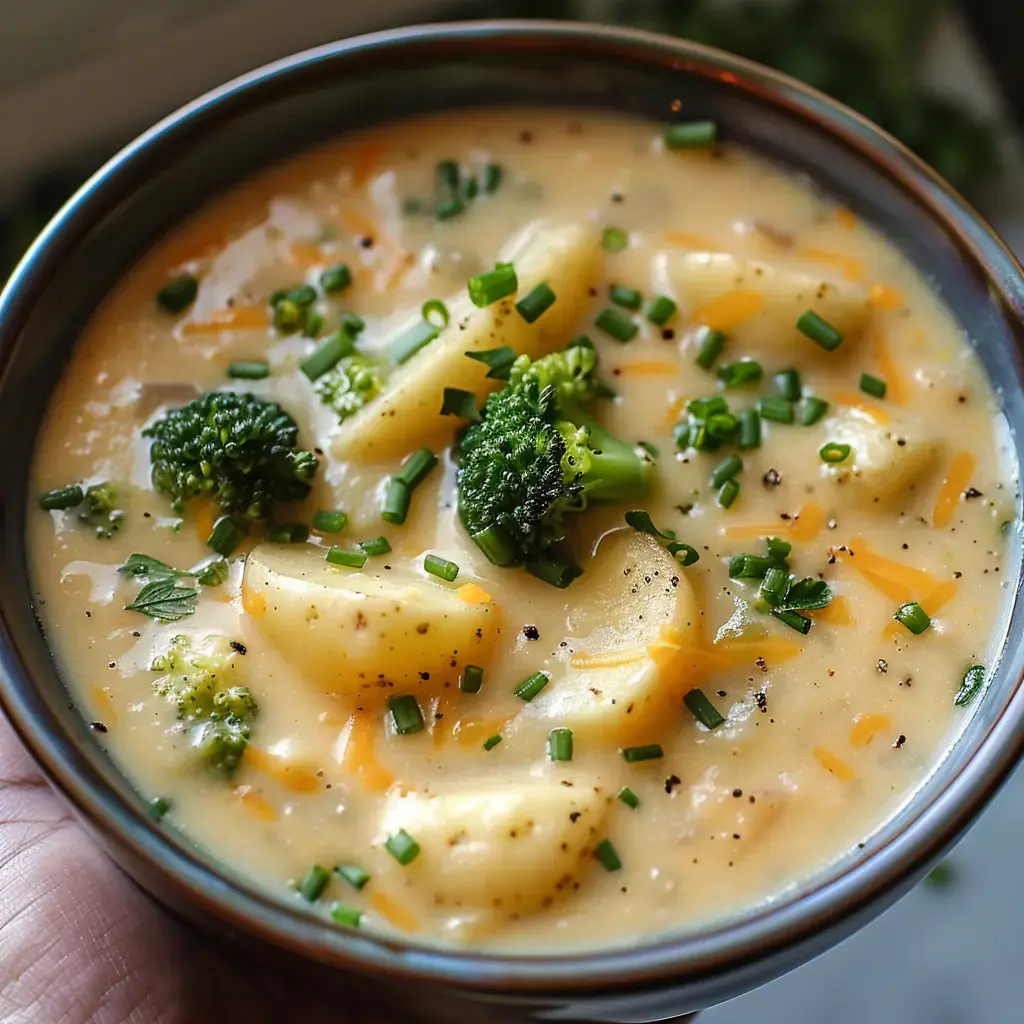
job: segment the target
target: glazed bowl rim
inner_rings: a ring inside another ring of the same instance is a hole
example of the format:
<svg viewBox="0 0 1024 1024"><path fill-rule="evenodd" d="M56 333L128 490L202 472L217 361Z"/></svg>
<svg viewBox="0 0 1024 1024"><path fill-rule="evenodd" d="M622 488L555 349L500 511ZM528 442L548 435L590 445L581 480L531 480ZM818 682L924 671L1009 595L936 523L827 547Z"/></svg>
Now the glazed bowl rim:
<svg viewBox="0 0 1024 1024"><path fill-rule="evenodd" d="M961 773L945 785L882 849L819 872L814 889L792 899L781 898L750 914L692 933L625 947L527 956L428 946L346 932L237 879L227 877L172 844L133 807L115 797L97 778L79 778L26 699L34 685L10 644L0 646L0 705L48 777L95 830L111 837L177 893L203 904L221 923L258 936L274 944L352 970L426 979L480 992L584 992L708 977L801 944L907 884L964 831L1012 770L1024 748L1024 695L1019 677L1002 710L978 741ZM688 75L715 78L801 118L869 159L915 197L984 271L988 285L1019 320L1024 271L988 224L929 167L888 135L851 110L781 73L696 43L634 29L550 21L473 21L407 27L359 36L310 49L253 70L209 92L163 119L115 155L74 194L26 253L0 295L0 337L16 337L57 265L116 202L116 194L152 165L153 154L214 129L219 120L260 103L267 86L300 85L306 70L407 54L424 60L507 46L672 68Z"/></svg>

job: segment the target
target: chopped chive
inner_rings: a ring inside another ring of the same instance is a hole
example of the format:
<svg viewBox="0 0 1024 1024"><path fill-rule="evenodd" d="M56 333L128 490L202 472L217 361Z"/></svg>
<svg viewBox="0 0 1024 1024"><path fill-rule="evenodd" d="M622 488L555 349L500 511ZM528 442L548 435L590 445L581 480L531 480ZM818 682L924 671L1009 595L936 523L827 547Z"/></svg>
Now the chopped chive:
<svg viewBox="0 0 1024 1024"><path fill-rule="evenodd" d="M318 313L314 311L307 313L303 334L306 337L313 339L318 337L324 325L324 317Z"/></svg>
<svg viewBox="0 0 1024 1024"><path fill-rule="evenodd" d="M779 559L784 560L789 556L792 550L792 544L786 540L773 536L769 536L764 538L769 557L773 559Z"/></svg>
<svg viewBox="0 0 1024 1024"><path fill-rule="evenodd" d="M559 589L565 589L576 579L580 577L583 571L576 563L569 559L548 555L546 558L527 561L524 566L530 574Z"/></svg>
<svg viewBox="0 0 1024 1024"><path fill-rule="evenodd" d="M394 525L401 525L405 523L411 503L411 489L397 477L389 481L385 495L385 500L381 515L384 520Z"/></svg>
<svg viewBox="0 0 1024 1024"><path fill-rule="evenodd" d="M435 188L438 196L448 196L459 192L461 181L461 173L458 163L451 159L445 159L438 162L435 167Z"/></svg>
<svg viewBox="0 0 1024 1024"><path fill-rule="evenodd" d="M741 487L739 482L734 479L728 479L721 487L716 497L716 500L719 506L727 509L734 503L740 492Z"/></svg>
<svg viewBox="0 0 1024 1024"><path fill-rule="evenodd" d="M365 328L365 322L362 318L355 314L350 312L344 312L341 317L340 329L351 338L357 337Z"/></svg>
<svg viewBox="0 0 1024 1024"><path fill-rule="evenodd" d="M573 761L574 745L573 731L563 726L552 730L549 735L548 746L548 753L551 761Z"/></svg>
<svg viewBox="0 0 1024 1024"><path fill-rule="evenodd" d="M595 845L594 854L595 858L610 872L615 872L621 869L622 864L618 854L611 842L607 839L603 839Z"/></svg>
<svg viewBox="0 0 1024 1024"><path fill-rule="evenodd" d="M639 310L643 301L641 292L639 290L619 285L612 284L609 289L609 295L610 301L614 304L633 311Z"/></svg>
<svg viewBox="0 0 1024 1024"><path fill-rule="evenodd" d="M667 546L668 553L673 556L680 565L687 567L695 563L699 560L699 552L689 544L677 542L670 542Z"/></svg>
<svg viewBox="0 0 1024 1024"><path fill-rule="evenodd" d="M475 199L479 191L479 180L474 176L470 176L463 181L462 190L462 194L465 198L470 200Z"/></svg>
<svg viewBox="0 0 1024 1024"><path fill-rule="evenodd" d="M836 442L828 442L819 449L819 455L822 461L829 464L838 464L844 462L850 455L852 449L850 445Z"/></svg>
<svg viewBox="0 0 1024 1024"><path fill-rule="evenodd" d="M321 289L328 294L333 294L343 291L351 284L352 277L350 269L346 263L339 263L323 270L320 275L319 282Z"/></svg>
<svg viewBox="0 0 1024 1024"><path fill-rule="evenodd" d="M516 304L515 308L524 321L531 324L540 318L556 301L556 295L547 283L543 282L538 284L524 297Z"/></svg>
<svg viewBox="0 0 1024 1024"><path fill-rule="evenodd" d="M422 711L415 697L407 694L389 696L388 701L388 707L391 714L393 727L397 734L402 735L417 733L423 730L424 722Z"/></svg>
<svg viewBox="0 0 1024 1024"><path fill-rule="evenodd" d="M438 328L425 319L420 319L394 340L389 348L389 358L394 365L402 365L425 346L437 338L440 332Z"/></svg>
<svg viewBox="0 0 1024 1024"><path fill-rule="evenodd" d="M255 380L268 378L270 374L269 364L265 361L234 361L227 367L227 374L230 378Z"/></svg>
<svg viewBox="0 0 1024 1024"><path fill-rule="evenodd" d="M413 452L403 463L399 471L393 478L413 490L428 476L438 463L438 457L427 448L420 448Z"/></svg>
<svg viewBox="0 0 1024 1024"><path fill-rule="evenodd" d="M716 413L708 417L705 425L708 436L715 441L723 441L730 440L737 432L739 428L739 419L730 413Z"/></svg>
<svg viewBox="0 0 1024 1024"><path fill-rule="evenodd" d="M503 737L499 734L495 734L485 740L482 745L485 751L489 751L502 742Z"/></svg>
<svg viewBox="0 0 1024 1024"><path fill-rule="evenodd" d="M782 397L764 397L759 400L758 411L763 419L775 422L788 424L794 421L794 406L792 402Z"/></svg>
<svg viewBox="0 0 1024 1024"><path fill-rule="evenodd" d="M158 305L167 312L174 314L180 313L193 303L198 293L199 280L196 276L188 272L175 277L166 283L157 293L156 300Z"/></svg>
<svg viewBox="0 0 1024 1024"><path fill-rule="evenodd" d="M355 351L352 336L344 330L334 332L318 344L314 350L300 365L300 369L309 380L314 381L329 371L344 357L351 354Z"/></svg>
<svg viewBox="0 0 1024 1024"><path fill-rule="evenodd" d="M488 367L487 378L499 380L508 380L510 368L516 359L516 352L509 346L502 346L497 348L483 351L468 351L463 353L469 358L482 363Z"/></svg>
<svg viewBox="0 0 1024 1024"><path fill-rule="evenodd" d="M704 398L694 399L687 402L686 407L687 412L700 419L706 419L713 415L728 412L728 403L722 395L715 394Z"/></svg>
<svg viewBox="0 0 1024 1024"><path fill-rule="evenodd" d="M385 848L401 866L406 866L416 859L420 852L420 846L403 828L389 837L385 843Z"/></svg>
<svg viewBox="0 0 1024 1024"><path fill-rule="evenodd" d="M432 299L424 302L421 308L421 314L424 320L439 330L447 327L450 321L450 314L445 303L441 300L437 299Z"/></svg>
<svg viewBox="0 0 1024 1024"><path fill-rule="evenodd" d="M661 759L664 755L663 749L660 744L648 744L646 745L624 748L620 752L624 761L631 764L651 760Z"/></svg>
<svg viewBox="0 0 1024 1024"><path fill-rule="evenodd" d="M82 487L78 485L71 486L55 489L40 495L38 501L40 508L44 510L65 510L73 508L81 504L84 500L85 495Z"/></svg>
<svg viewBox="0 0 1024 1024"><path fill-rule="evenodd" d="M813 310L809 309L798 318L796 326L799 331L827 351L832 351L839 347L844 339L844 335Z"/></svg>
<svg viewBox="0 0 1024 1024"><path fill-rule="evenodd" d="M789 588L781 605L782 610L797 611L804 611L824 609L832 601L832 590L824 580L809 577L793 582Z"/></svg>
<svg viewBox="0 0 1024 1024"><path fill-rule="evenodd" d="M885 381L868 373L862 373L860 377L859 386L860 390L876 398L880 399L885 397L887 389L887 385Z"/></svg>
<svg viewBox="0 0 1024 1024"><path fill-rule="evenodd" d="M485 193L492 194L498 189L503 179L504 173L504 169L501 164L489 163L484 167L483 176L483 188Z"/></svg>
<svg viewBox="0 0 1024 1024"><path fill-rule="evenodd" d="M430 553L424 557L424 568L427 573L438 577L448 582L454 582L459 573L459 566L455 563Z"/></svg>
<svg viewBox="0 0 1024 1024"><path fill-rule="evenodd" d="M787 369L774 375L773 379L776 389L781 397L791 402L799 401L802 391L799 373L794 369Z"/></svg>
<svg viewBox="0 0 1024 1024"><path fill-rule="evenodd" d="M472 539L493 565L506 566L514 564L517 557L509 534L499 526L491 526L472 535Z"/></svg>
<svg viewBox="0 0 1024 1024"><path fill-rule="evenodd" d="M301 523L279 524L271 527L268 533L268 541L275 543L305 543L309 536L309 528L307 524Z"/></svg>
<svg viewBox="0 0 1024 1024"><path fill-rule="evenodd" d="M627 525L640 532L671 540L675 540L675 533L671 531L661 531L654 525L649 513L645 510L630 510L625 513L624 518Z"/></svg>
<svg viewBox="0 0 1024 1024"><path fill-rule="evenodd" d="M763 368L757 361L748 359L722 366L717 370L717 375L725 388L732 388L759 381L763 378Z"/></svg>
<svg viewBox="0 0 1024 1024"><path fill-rule="evenodd" d="M302 306L287 298L281 298L273 307L272 323L275 328L282 333L294 333L304 324L304 312Z"/></svg>
<svg viewBox="0 0 1024 1024"><path fill-rule="evenodd" d="M369 881L371 877L367 871L358 865L346 864L335 866L334 871L351 886L357 890L362 890Z"/></svg>
<svg viewBox="0 0 1024 1024"><path fill-rule="evenodd" d="M233 552L245 537L245 530L229 516L222 516L215 521L213 528L207 540L207 545L216 552L226 557Z"/></svg>
<svg viewBox="0 0 1024 1024"><path fill-rule="evenodd" d="M648 321L658 326L664 326L675 314L678 308L676 303L666 296L656 295L648 302L644 312Z"/></svg>
<svg viewBox="0 0 1024 1024"><path fill-rule="evenodd" d="M392 549L387 539L383 535L375 538L370 539L358 543L358 547L368 556L379 556L389 553Z"/></svg>
<svg viewBox="0 0 1024 1024"><path fill-rule="evenodd" d="M331 564L356 569L362 568L365 564L367 557L363 551L345 549L338 546L331 546L324 559Z"/></svg>
<svg viewBox="0 0 1024 1024"><path fill-rule="evenodd" d="M683 149L707 147L714 144L717 140L717 126L715 122L710 120L700 120L669 125L664 131L663 136L665 145L670 149Z"/></svg>
<svg viewBox="0 0 1024 1024"><path fill-rule="evenodd" d="M980 691L985 682L985 667L980 665L973 665L966 670L960 687L954 698L954 705L959 706L965 706L971 703Z"/></svg>
<svg viewBox="0 0 1024 1024"><path fill-rule="evenodd" d="M321 533L339 533L345 528L348 522L348 517L345 512L338 510L319 510L314 513L313 520L314 529Z"/></svg>
<svg viewBox="0 0 1024 1024"><path fill-rule="evenodd" d="M730 455L714 467L709 478L710 485L715 488L719 488L732 479L743 467L743 461L736 455Z"/></svg>
<svg viewBox="0 0 1024 1024"><path fill-rule="evenodd" d="M459 688L461 692L474 694L480 692L482 686L483 676L483 667L472 665L467 665L460 674L458 682Z"/></svg>
<svg viewBox="0 0 1024 1024"><path fill-rule="evenodd" d="M330 877L329 871L320 865L313 865L307 871L299 885L298 890L303 899L310 903L316 902L319 898L328 884Z"/></svg>
<svg viewBox="0 0 1024 1024"><path fill-rule="evenodd" d="M271 305L275 306L284 301L291 302L303 309L313 304L318 297L315 289L307 283L303 283L285 291L276 293L271 299Z"/></svg>
<svg viewBox="0 0 1024 1024"><path fill-rule="evenodd" d="M683 702L695 719L709 730L713 730L723 724L726 720L700 688L694 688L685 694Z"/></svg>
<svg viewBox="0 0 1024 1024"><path fill-rule="evenodd" d="M628 247L629 241L627 232L621 229L613 227L605 228L602 234L602 248L607 252L613 253L623 251Z"/></svg>
<svg viewBox="0 0 1024 1024"><path fill-rule="evenodd" d="M484 308L516 292L518 288L518 279L513 263L497 263L494 269L473 277L468 281L468 291L470 299L476 307Z"/></svg>
<svg viewBox="0 0 1024 1024"><path fill-rule="evenodd" d="M829 407L828 402L815 396L807 396L800 401L797 414L797 422L802 426L809 426L819 421L827 411Z"/></svg>
<svg viewBox="0 0 1024 1024"><path fill-rule="evenodd" d="M473 392L462 389L445 387L443 391L443 397L440 415L449 415L469 420L473 422L479 422L481 418L477 405L477 397Z"/></svg>
<svg viewBox="0 0 1024 1024"><path fill-rule="evenodd" d="M741 450L747 450L759 447L762 441L761 420L760 414L756 408L748 408L739 413L739 440L738 445Z"/></svg>
<svg viewBox="0 0 1024 1024"><path fill-rule="evenodd" d="M640 798L628 787L623 785L618 794L618 799L627 806L634 810L638 808L640 804Z"/></svg>
<svg viewBox="0 0 1024 1024"><path fill-rule="evenodd" d="M790 587L789 574L784 568L773 566L767 570L761 581L758 596L771 606L783 605Z"/></svg>
<svg viewBox="0 0 1024 1024"><path fill-rule="evenodd" d="M761 579L775 563L772 558L753 554L741 554L732 557L729 563L728 572L731 579Z"/></svg>
<svg viewBox="0 0 1024 1024"><path fill-rule="evenodd" d="M356 908L338 902L333 905L331 911L331 918L337 924L345 927L358 928L364 915L362 911Z"/></svg>
<svg viewBox="0 0 1024 1024"><path fill-rule="evenodd" d="M149 808L151 816L157 821L161 821L172 809L173 803L170 799L162 796L153 797L149 802Z"/></svg>
<svg viewBox="0 0 1024 1024"><path fill-rule="evenodd" d="M705 329L699 345L696 361L698 365L707 370L711 369L723 350L726 338L723 332L717 330Z"/></svg>
<svg viewBox="0 0 1024 1024"><path fill-rule="evenodd" d="M639 327L632 319L616 309L609 307L599 313L594 322L596 327L602 330L616 340L622 343L629 342L637 334Z"/></svg>
<svg viewBox="0 0 1024 1024"><path fill-rule="evenodd" d="M434 209L435 216L437 220L446 220L457 216L465 211L465 205L461 199L457 197L453 197L438 202Z"/></svg>
<svg viewBox="0 0 1024 1024"><path fill-rule="evenodd" d="M919 603L912 601L901 605L894 615L894 619L908 629L911 633L918 635L927 630L931 623L931 618Z"/></svg>
<svg viewBox="0 0 1024 1024"><path fill-rule="evenodd" d="M542 671L537 671L532 674L517 687L514 691L514 695L527 702L532 701L547 685L549 681L549 675Z"/></svg>
<svg viewBox="0 0 1024 1024"><path fill-rule="evenodd" d="M778 619L791 628L805 635L809 632L814 621L802 615L795 611L773 608L770 613Z"/></svg>

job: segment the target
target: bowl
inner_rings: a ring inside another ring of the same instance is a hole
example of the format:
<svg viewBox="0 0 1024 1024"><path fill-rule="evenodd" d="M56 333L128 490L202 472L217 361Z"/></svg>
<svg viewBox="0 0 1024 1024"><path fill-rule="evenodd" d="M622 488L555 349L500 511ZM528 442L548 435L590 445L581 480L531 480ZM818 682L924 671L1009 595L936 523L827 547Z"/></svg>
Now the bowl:
<svg viewBox="0 0 1024 1024"><path fill-rule="evenodd" d="M1023 608L1016 602L992 683L954 747L897 815L847 857L762 907L707 927L608 951L522 956L432 948L340 930L260 890L149 817L145 804L71 707L36 618L26 565L25 508L33 438L80 327L132 259L204 200L265 164L344 131L404 116L486 103L578 106L630 113L657 120L714 117L729 138L808 178L881 230L934 284L977 349L1014 431L1010 445L1019 462L1024 428L1021 351L1024 277L1020 266L984 221L946 184L901 145L853 112L781 74L703 46L639 31L557 22L478 22L402 29L334 43L268 65L215 90L162 121L115 156L72 197L29 250L0 296L0 653L0 701L23 741L84 825L131 877L177 914L223 936L237 936L338 977L376 978L396 1000L440 1021L473 1012L467 1003L489 1004L488 1018L637 1022L666 1020L739 994L796 967L857 929L907 891L968 827L1014 767L1024 745ZM1011 579L1021 578L1019 546Z"/></svg>

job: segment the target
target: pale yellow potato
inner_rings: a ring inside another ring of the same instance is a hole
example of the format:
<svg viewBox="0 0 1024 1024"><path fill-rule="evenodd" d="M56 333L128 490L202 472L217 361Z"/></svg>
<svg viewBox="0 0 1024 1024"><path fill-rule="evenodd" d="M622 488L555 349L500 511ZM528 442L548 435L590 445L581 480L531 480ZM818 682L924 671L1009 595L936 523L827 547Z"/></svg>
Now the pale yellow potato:
<svg viewBox="0 0 1024 1024"><path fill-rule="evenodd" d="M547 687L520 715L522 726L537 719L572 727L579 736L615 742L650 728L692 685L680 661L686 648L694 646L699 613L693 592L681 567L655 538L628 528L605 537L594 560L572 590L577 603L570 624L572 631L560 662Z"/></svg>
<svg viewBox="0 0 1024 1024"><path fill-rule="evenodd" d="M454 685L461 664L485 664L498 632L498 607L492 603L470 604L460 599L458 588L418 571L419 560L402 562L388 572L371 559L363 570L333 566L324 559L325 549L312 545L298 546L261 544L247 558L243 586L243 606L264 637L298 669L328 693L363 701L401 691L428 689L436 692L446 681ZM420 674L430 674L426 683Z"/></svg>
<svg viewBox="0 0 1024 1024"><path fill-rule="evenodd" d="M332 452L338 458L381 459L402 456L415 447L450 436L458 421L440 414L445 387L472 391L481 401L502 382L487 377L488 367L464 354L509 345L517 354L542 355L564 346L583 313L590 288L600 273L602 254L596 230L581 223L530 226L505 247L497 260L515 263L519 284L518 294L481 309L472 304L465 289L445 301L451 320L439 336L401 366L395 368L381 394L340 427L332 440ZM530 325L514 310L514 303L541 282L547 282L557 297L552 306ZM396 333L396 338L419 319L418 313Z"/></svg>

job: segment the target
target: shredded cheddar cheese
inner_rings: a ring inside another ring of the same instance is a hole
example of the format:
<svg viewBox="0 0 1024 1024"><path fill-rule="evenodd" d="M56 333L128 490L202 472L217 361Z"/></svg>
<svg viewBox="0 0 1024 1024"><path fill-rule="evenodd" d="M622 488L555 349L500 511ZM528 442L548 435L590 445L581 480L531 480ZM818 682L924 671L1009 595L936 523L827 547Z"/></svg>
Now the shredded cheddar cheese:
<svg viewBox="0 0 1024 1024"><path fill-rule="evenodd" d="M737 289L708 302L695 310L690 318L692 322L715 330L728 331L760 312L764 304L764 297L760 293L743 289Z"/></svg>
<svg viewBox="0 0 1024 1024"><path fill-rule="evenodd" d="M827 748L818 746L813 749L812 753L822 767L842 782L851 782L857 777L853 769Z"/></svg>
<svg viewBox="0 0 1024 1024"><path fill-rule="evenodd" d="M954 456L935 502L932 519L932 526L943 529L951 524L963 493L968 487L976 465L974 456L969 452L961 451Z"/></svg>
<svg viewBox="0 0 1024 1024"><path fill-rule="evenodd" d="M385 893L380 891L374 891L370 897L369 902L371 908L387 921L395 927L406 932L414 933L420 931L420 925L416 917Z"/></svg>
<svg viewBox="0 0 1024 1024"><path fill-rule="evenodd" d="M863 715L857 719L851 730L850 739L851 745L857 748L862 748L867 746L879 732L888 731L891 727L891 720L887 715L875 713Z"/></svg>
<svg viewBox="0 0 1024 1024"><path fill-rule="evenodd" d="M360 712L352 715L349 720L348 733L342 761L344 767L358 776L363 786L371 792L384 792L396 781L394 775L388 771L374 758L375 733L379 727L379 721L374 720L369 714Z"/></svg>
<svg viewBox="0 0 1024 1024"><path fill-rule="evenodd" d="M270 326L270 316L267 308L262 306L235 306L212 312L205 320L190 319L183 323L181 330L186 335L262 329Z"/></svg>

